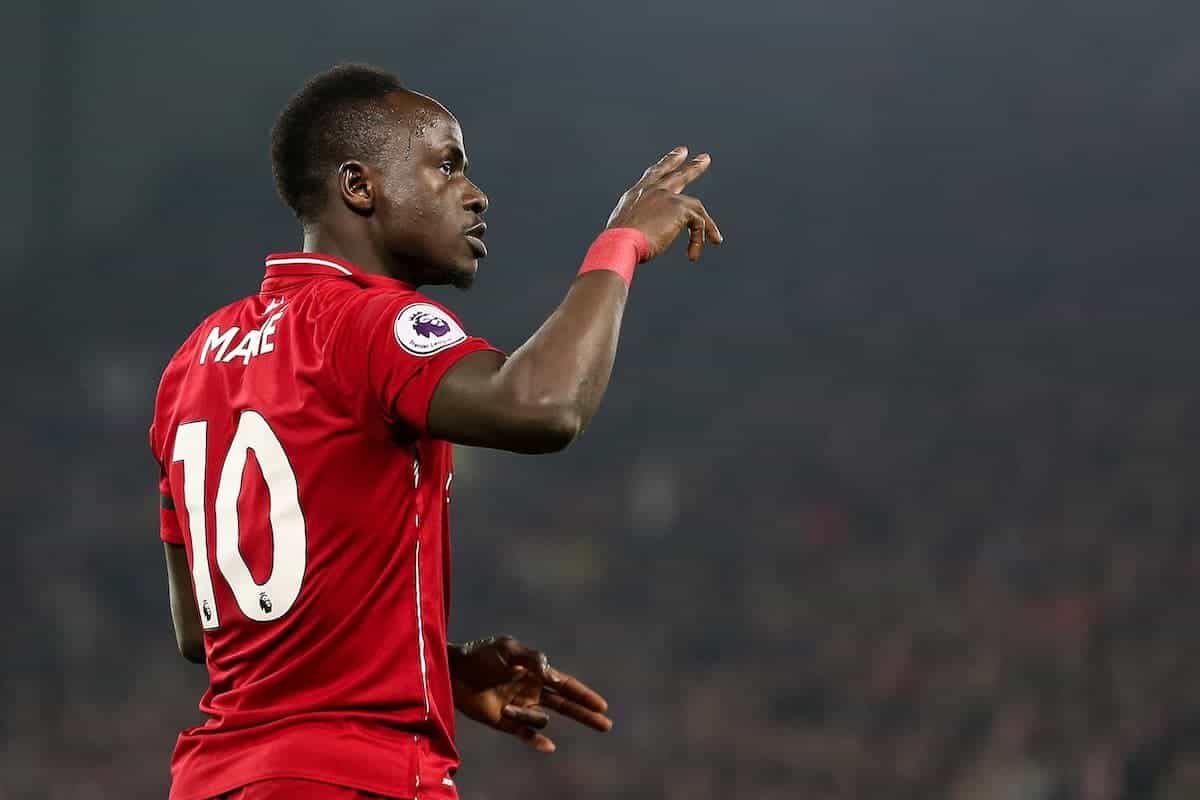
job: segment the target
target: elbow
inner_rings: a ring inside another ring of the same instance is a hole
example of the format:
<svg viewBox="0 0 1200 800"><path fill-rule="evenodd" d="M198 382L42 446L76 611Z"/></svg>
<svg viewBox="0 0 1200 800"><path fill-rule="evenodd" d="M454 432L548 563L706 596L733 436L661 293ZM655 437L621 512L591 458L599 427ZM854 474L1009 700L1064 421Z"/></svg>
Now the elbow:
<svg viewBox="0 0 1200 800"><path fill-rule="evenodd" d="M546 453L562 451L577 439L582 432L583 426L581 415L574 409L562 409L556 411L547 418L543 427L543 433L545 449L540 452Z"/></svg>
<svg viewBox="0 0 1200 800"><path fill-rule="evenodd" d="M547 402L538 404L524 415L528 422L520 451L529 454L547 454L565 450L582 432L582 415L571 405Z"/></svg>
<svg viewBox="0 0 1200 800"><path fill-rule="evenodd" d="M556 387L533 387L521 382L509 381L493 406L501 411L497 416L495 435L488 438L503 449L524 454L544 454L563 451L582 433L586 418L584 411L576 398Z"/></svg>

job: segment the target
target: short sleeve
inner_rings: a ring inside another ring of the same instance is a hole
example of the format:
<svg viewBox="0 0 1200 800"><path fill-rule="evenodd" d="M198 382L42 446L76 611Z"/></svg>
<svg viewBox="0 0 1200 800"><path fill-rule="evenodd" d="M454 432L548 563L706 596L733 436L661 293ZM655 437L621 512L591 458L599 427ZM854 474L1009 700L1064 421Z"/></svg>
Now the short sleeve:
<svg viewBox="0 0 1200 800"><path fill-rule="evenodd" d="M151 449L159 466L160 475L158 486L158 499L160 523L160 538L167 543L179 545L184 545L184 540L170 485L168 472L163 463L156 440L156 426L152 425L149 434Z"/></svg>
<svg viewBox="0 0 1200 800"><path fill-rule="evenodd" d="M442 305L415 293L364 293L363 297L352 300L333 332L332 356L335 368L354 392L368 392L389 425L402 425L422 435L428 432L427 420L431 399L442 377L460 359L474 352L497 349L483 339L468 335L457 317Z"/></svg>
<svg viewBox="0 0 1200 800"><path fill-rule="evenodd" d="M165 542L178 545L184 545L183 535L179 522L179 516L176 510L169 482L169 475L162 469L159 482L160 532L160 538Z"/></svg>

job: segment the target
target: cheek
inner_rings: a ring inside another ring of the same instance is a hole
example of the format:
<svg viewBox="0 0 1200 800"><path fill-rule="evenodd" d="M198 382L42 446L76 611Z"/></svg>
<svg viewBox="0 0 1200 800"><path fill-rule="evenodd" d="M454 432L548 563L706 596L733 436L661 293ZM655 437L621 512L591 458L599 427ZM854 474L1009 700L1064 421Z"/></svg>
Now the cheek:
<svg viewBox="0 0 1200 800"><path fill-rule="evenodd" d="M435 219L442 214L444 198L442 187L432 186L423 181L411 181L396 187L394 193L390 190L389 194L392 198L392 207L397 218L427 226L435 223Z"/></svg>
<svg viewBox="0 0 1200 800"><path fill-rule="evenodd" d="M390 218L398 222L415 218L420 215L425 204L424 198L428 195L428 188L421 179L421 176L406 165L401 165L388 170L383 177L382 191L383 207Z"/></svg>
<svg viewBox="0 0 1200 800"><path fill-rule="evenodd" d="M418 192L410 190L396 195L389 196L388 201L385 205L386 225L397 233L411 237L419 236L422 228L426 225L431 212L425 199Z"/></svg>
<svg viewBox="0 0 1200 800"><path fill-rule="evenodd" d="M436 261L446 257L447 248L451 248L461 225L461 206L454 205L458 195L450 183L421 175L391 175L385 187L385 200L380 207L382 214L381 222L393 249L426 256Z"/></svg>
<svg viewBox="0 0 1200 800"><path fill-rule="evenodd" d="M412 206L415 219L422 227L428 238L444 238L447 232L458 229L461 225L460 218L455 212L456 208L450 187L441 186L434 189L428 189L419 197L414 199Z"/></svg>

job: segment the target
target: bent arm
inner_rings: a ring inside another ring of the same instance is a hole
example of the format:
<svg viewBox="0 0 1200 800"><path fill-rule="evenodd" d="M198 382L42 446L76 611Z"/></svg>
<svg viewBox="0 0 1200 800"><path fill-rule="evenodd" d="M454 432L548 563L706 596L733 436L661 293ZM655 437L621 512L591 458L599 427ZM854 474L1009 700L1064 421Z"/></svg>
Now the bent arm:
<svg viewBox="0 0 1200 800"><path fill-rule="evenodd" d="M196 604L190 571L184 546L164 542L164 549L167 567L171 612L178 648L184 658L194 663L205 663L206 658L205 654L202 625Z"/></svg>
<svg viewBox="0 0 1200 800"><path fill-rule="evenodd" d="M621 199L610 217L603 245L598 240L561 304L532 337L507 359L495 352L468 354L446 372L431 397L426 429L435 437L457 443L528 453L550 452L566 447L590 422L606 389L613 365L628 291L628 279L637 263L655 258L686 228L690 231L689 259L698 260L705 240L718 244L723 239L714 221L698 200L681 194L681 190L705 172L711 159L704 153L685 163L687 148L677 147L651 166ZM625 235L631 230L637 235L631 240Z"/></svg>
<svg viewBox="0 0 1200 800"><path fill-rule="evenodd" d="M610 270L585 273L574 281L562 303L531 338L507 358L493 351L473 353L459 360L440 381L430 404L428 427L432 436L457 443L529 453L550 452L563 449L587 426L596 411L606 389L613 366L628 289L621 277Z"/></svg>

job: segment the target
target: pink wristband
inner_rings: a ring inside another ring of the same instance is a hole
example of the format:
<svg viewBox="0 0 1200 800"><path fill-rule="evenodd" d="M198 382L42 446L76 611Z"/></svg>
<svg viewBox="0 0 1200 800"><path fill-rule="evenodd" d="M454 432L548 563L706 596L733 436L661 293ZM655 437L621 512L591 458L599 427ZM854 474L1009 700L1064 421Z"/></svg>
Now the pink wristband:
<svg viewBox="0 0 1200 800"><path fill-rule="evenodd" d="M643 232L633 228L613 228L605 231L596 238L588 250L578 274L580 275L596 270L606 270L615 272L622 277L628 287L631 283L636 266L649 255L649 244Z"/></svg>

